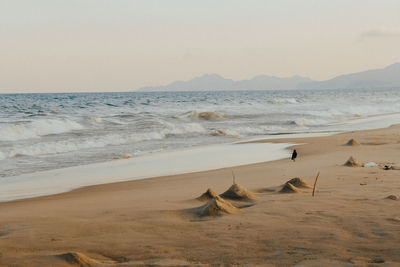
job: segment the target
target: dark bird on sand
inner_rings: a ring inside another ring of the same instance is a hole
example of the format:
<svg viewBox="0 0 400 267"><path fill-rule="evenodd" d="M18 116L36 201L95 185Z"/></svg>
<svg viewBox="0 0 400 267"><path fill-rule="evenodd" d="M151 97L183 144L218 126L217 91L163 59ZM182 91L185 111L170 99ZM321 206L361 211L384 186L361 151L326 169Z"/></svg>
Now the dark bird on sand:
<svg viewBox="0 0 400 267"><path fill-rule="evenodd" d="M291 158L294 162L297 156L297 151L295 150L293 150L292 156Z"/></svg>

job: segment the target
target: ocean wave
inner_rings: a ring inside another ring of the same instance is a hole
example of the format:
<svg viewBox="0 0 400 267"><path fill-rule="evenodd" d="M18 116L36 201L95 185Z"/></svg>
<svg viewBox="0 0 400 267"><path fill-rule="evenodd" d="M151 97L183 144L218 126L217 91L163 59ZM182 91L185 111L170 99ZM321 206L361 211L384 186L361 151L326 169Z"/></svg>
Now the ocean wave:
<svg viewBox="0 0 400 267"><path fill-rule="evenodd" d="M192 119L211 120L217 120L222 119L227 117L227 115L222 113L216 112L198 112L194 110L189 112L182 114L184 115L177 116L178 119Z"/></svg>
<svg viewBox="0 0 400 267"><path fill-rule="evenodd" d="M235 132L233 130L233 132L229 130L225 130L217 129L215 131L214 129L211 133L212 136L227 136L231 137L240 138L241 136Z"/></svg>
<svg viewBox="0 0 400 267"><path fill-rule="evenodd" d="M162 123L168 127L162 131L166 135L180 134L193 133L202 133L206 132L206 130L201 124L197 123L191 123L177 124L173 124L168 122L164 122Z"/></svg>
<svg viewBox="0 0 400 267"><path fill-rule="evenodd" d="M0 160L2 160L6 158L6 157L0 150Z"/></svg>
<svg viewBox="0 0 400 267"><path fill-rule="evenodd" d="M77 122L71 120L65 119L48 119L44 120L36 120L28 122L20 122L12 124L6 124L0 127L0 141L14 141L35 138L51 134L58 134L72 131L76 130L80 130L84 128L82 125Z"/></svg>
<svg viewBox="0 0 400 267"><path fill-rule="evenodd" d="M8 153L8 157L29 156L64 153L94 148L100 148L112 145L122 145L134 142L138 142L164 139L171 135L181 135L189 133L201 133L206 131L201 125L194 123L187 123L189 124L177 125L171 125L159 131L129 134L112 134L96 138L81 140L73 139L49 142L43 142L24 146L18 145L14 146Z"/></svg>
<svg viewBox="0 0 400 267"><path fill-rule="evenodd" d="M269 100L268 99L268 103L275 104L298 104L299 102L294 98L273 98Z"/></svg>
<svg viewBox="0 0 400 267"><path fill-rule="evenodd" d="M154 139L160 139L164 138L162 134L151 133L149 134L140 134L124 136L125 135L118 135L114 134L106 136L93 138L94 139L78 140L72 139L68 140L51 142L45 142L24 146L15 146L9 153L9 157L28 156L32 156L52 154L57 154L70 152L94 148L100 148L105 147L111 145L120 145L125 144L131 141L142 141Z"/></svg>
<svg viewBox="0 0 400 267"><path fill-rule="evenodd" d="M225 135L239 138L243 136L264 135L270 134L273 133L285 132L289 129L283 127L275 126L261 125L257 127L247 126L241 126L233 128L228 128L224 130L218 130L218 131L223 134L216 134L219 135Z"/></svg>
<svg viewBox="0 0 400 267"><path fill-rule="evenodd" d="M313 118L315 119L303 118L299 118L294 120L289 123L298 126L303 126L301 127L310 126L326 125L330 122L328 121L323 119Z"/></svg>

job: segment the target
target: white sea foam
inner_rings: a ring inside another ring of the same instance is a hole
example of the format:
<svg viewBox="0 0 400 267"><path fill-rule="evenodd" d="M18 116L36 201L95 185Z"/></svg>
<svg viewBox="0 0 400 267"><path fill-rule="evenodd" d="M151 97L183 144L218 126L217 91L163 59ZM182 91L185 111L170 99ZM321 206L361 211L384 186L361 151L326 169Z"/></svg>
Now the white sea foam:
<svg viewBox="0 0 400 267"><path fill-rule="evenodd" d="M158 132L150 132L127 134L111 134L88 139L72 139L53 142L42 142L29 145L15 145L8 153L8 157L15 157L24 155L27 156L33 156L51 154L56 154L94 148L100 148L112 145L120 145L135 142L154 140L160 140L165 138L169 135L177 135L189 133L201 133L206 130L199 124L195 123L189 123L180 125L166 124L170 126Z"/></svg>
<svg viewBox="0 0 400 267"><path fill-rule="evenodd" d="M294 119L294 124L296 124L298 126L309 126L322 125L326 125L330 122L327 120L315 118L312 119L308 118L300 118L295 120Z"/></svg>
<svg viewBox="0 0 400 267"><path fill-rule="evenodd" d="M259 135L264 135L273 133L277 133L285 131L287 131L287 129L279 126L269 125L259 125L257 126L239 126L232 128L227 128L225 131L227 135L234 136L240 136Z"/></svg>
<svg viewBox="0 0 400 267"><path fill-rule="evenodd" d="M66 119L46 119L44 120L36 120L29 122L22 122L11 124L6 124L0 127L0 141L12 141L28 139L34 138L38 138L45 135L54 134L58 134L75 130L79 130L84 129L82 125L74 121Z"/></svg>
<svg viewBox="0 0 400 267"><path fill-rule="evenodd" d="M0 160L2 160L6 158L6 157L0 150Z"/></svg>
<svg viewBox="0 0 400 267"><path fill-rule="evenodd" d="M102 123L103 119L102 121L102 118L98 117L88 117L87 119L92 122L99 124Z"/></svg>
<svg viewBox="0 0 400 267"><path fill-rule="evenodd" d="M268 102L272 104L295 104L300 103L294 98L273 98L268 101Z"/></svg>
<svg viewBox="0 0 400 267"><path fill-rule="evenodd" d="M176 134L195 133L203 133L207 131L205 129L201 124L197 123L190 123L178 124L174 124L166 122L163 123L168 126L167 127L167 128L162 131L162 132L165 136L171 134Z"/></svg>

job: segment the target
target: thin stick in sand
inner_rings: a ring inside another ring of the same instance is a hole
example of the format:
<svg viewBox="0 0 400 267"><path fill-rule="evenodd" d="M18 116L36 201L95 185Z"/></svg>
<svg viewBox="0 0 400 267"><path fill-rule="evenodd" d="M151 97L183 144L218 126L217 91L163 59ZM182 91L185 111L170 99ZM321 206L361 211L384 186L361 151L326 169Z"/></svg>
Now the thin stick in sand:
<svg viewBox="0 0 400 267"><path fill-rule="evenodd" d="M320 174L320 172L318 172L318 173L315 180L313 190L312 195L314 198L314 195L315 191L318 178Z"/></svg>
<svg viewBox="0 0 400 267"><path fill-rule="evenodd" d="M233 184L235 184L235 176L233 170L231 170L233 178Z"/></svg>

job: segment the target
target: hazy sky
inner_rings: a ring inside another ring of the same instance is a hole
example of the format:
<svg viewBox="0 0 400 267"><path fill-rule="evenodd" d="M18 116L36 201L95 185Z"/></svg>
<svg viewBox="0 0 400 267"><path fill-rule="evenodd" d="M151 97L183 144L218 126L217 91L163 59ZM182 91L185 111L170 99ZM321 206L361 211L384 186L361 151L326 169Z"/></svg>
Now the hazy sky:
<svg viewBox="0 0 400 267"><path fill-rule="evenodd" d="M297 74L315 79L327 79L341 74L382 67L400 61L400 0L308 0L279 0L274 1L262 0L136 0L0 0L0 93L35 92L110 91L135 90L142 86L166 84L174 80L186 80L207 73L216 73L235 80L251 78L259 73L283 77Z"/></svg>

